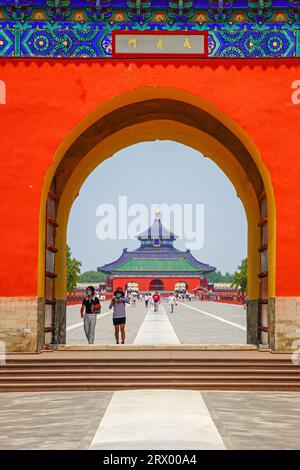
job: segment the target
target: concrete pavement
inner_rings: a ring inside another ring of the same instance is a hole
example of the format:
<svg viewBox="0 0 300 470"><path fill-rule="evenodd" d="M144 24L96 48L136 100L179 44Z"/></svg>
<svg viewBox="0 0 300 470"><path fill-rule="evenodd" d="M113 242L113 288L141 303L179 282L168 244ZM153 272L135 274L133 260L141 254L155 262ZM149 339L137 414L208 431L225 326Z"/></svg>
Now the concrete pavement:
<svg viewBox="0 0 300 470"><path fill-rule="evenodd" d="M150 307L145 318L133 343L134 344L181 344L176 334L171 322L168 317L165 310L165 309L162 303L160 307L157 312L154 311L154 307Z"/></svg>
<svg viewBox="0 0 300 470"><path fill-rule="evenodd" d="M196 449L298 449L300 445L300 394L279 392L204 392L185 390L138 390L111 392L56 392L0 393L0 449ZM245 332L246 313L242 307L211 302L185 302L177 305L174 312L170 313L167 303L162 304L158 312L154 312L152 307L147 310L142 303L127 308L127 345L165 345L170 347L182 344L245 344ZM68 307L67 326L68 345L86 344L79 312L80 306ZM96 343L105 345L114 344L112 317L104 302L102 313L97 322ZM92 357L112 355L119 352L111 350L104 351L89 349L89 351L65 351L60 353L71 357L88 355ZM236 355L234 351L204 351L200 354L213 356ZM142 355L155 357L157 350L144 350ZM123 357L130 357L135 352L124 349L122 353ZM176 357L176 350L158 353ZM252 350L251 354L264 357L266 353ZM187 350L179 354L194 355L193 351ZM239 356L247 355L248 351L239 351Z"/></svg>
<svg viewBox="0 0 300 470"><path fill-rule="evenodd" d="M0 393L1 418L0 423L0 449L126 449L223 449L300 449L300 394L291 392L187 392L175 390L140 390L120 392L102 392Z"/></svg>
<svg viewBox="0 0 300 470"><path fill-rule="evenodd" d="M169 306L165 301L160 304L159 312L154 312L151 306L149 310L144 306L144 302L137 302L135 307L129 305L126 309L126 344L236 344L246 344L246 312L242 306L233 305L214 302L191 302L187 301L179 302L171 314ZM80 305L75 305L67 308L67 344L71 345L80 344L87 344L80 315ZM114 330L112 322L112 314L108 309L108 302L102 302L102 313L98 316L96 329L95 344L114 344Z"/></svg>
<svg viewBox="0 0 300 470"><path fill-rule="evenodd" d="M226 448L200 393L196 391L166 390L136 390L115 392L90 446L90 450L101 449L145 449L145 445L150 449L201 449L220 450Z"/></svg>

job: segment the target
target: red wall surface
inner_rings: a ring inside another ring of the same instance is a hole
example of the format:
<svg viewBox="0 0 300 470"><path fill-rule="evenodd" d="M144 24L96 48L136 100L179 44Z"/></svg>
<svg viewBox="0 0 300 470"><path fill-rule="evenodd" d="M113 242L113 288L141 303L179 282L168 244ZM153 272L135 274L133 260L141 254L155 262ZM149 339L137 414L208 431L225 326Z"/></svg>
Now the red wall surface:
<svg viewBox="0 0 300 470"><path fill-rule="evenodd" d="M0 205L1 230L0 235L0 296L34 296L37 292L37 280L40 197L46 171L50 164L57 148L64 138L81 119L106 100L132 89L146 86L157 87L175 87L206 99L244 128L258 148L271 176L275 195L277 221L276 284L276 294L282 296L300 295L299 273L300 269L300 160L299 156L300 140L300 105L292 104L292 83L300 78L300 62L296 60L277 61L261 60L223 60L205 60L156 63L156 61L78 60L45 61L41 60L9 60L0 62L0 80L5 81L7 90L6 104L0 106L0 140L1 144Z"/></svg>
<svg viewBox="0 0 300 470"><path fill-rule="evenodd" d="M172 277L172 278L168 277L164 278L163 276L158 278L163 282L164 286L164 290L169 291L174 291L175 283L185 281L188 285L188 291L191 292L200 285L200 280L196 278L181 277L179 278ZM140 291L150 291L149 287L150 283L154 278L152 277L144 277L142 278L136 277L133 279L119 277L113 280L113 291L118 287L122 287L125 292L127 283L133 281L138 283Z"/></svg>

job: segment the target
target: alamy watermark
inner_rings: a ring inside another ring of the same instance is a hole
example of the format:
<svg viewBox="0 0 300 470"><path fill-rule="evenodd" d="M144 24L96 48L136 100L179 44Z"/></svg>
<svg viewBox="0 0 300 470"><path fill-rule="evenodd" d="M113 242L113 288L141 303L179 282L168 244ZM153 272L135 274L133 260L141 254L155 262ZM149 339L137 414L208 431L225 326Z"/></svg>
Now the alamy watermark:
<svg viewBox="0 0 300 470"><path fill-rule="evenodd" d="M292 363L295 365L299 365L300 363L300 339L297 339L292 342L292 348L297 348L292 354ZM296 329L296 334L300 334L300 329Z"/></svg>
<svg viewBox="0 0 300 470"><path fill-rule="evenodd" d="M6 345L4 341L0 341L0 366L6 364Z"/></svg>
<svg viewBox="0 0 300 470"><path fill-rule="evenodd" d="M292 82L291 87L291 88L295 90L292 94L291 96L291 100L292 104L297 105L299 105L300 103L300 80L296 80Z"/></svg>
<svg viewBox="0 0 300 470"><path fill-rule="evenodd" d="M118 207L110 203L102 203L97 207L96 214L100 219L96 227L96 235L101 240L109 239L116 240L136 239L137 235L144 232L150 227L150 237L154 240L158 238L166 239L169 235L165 232L157 233L157 224L152 222L159 218L167 231L170 229L174 234L176 238L185 240L186 249L195 250L200 250L204 244L204 204L197 203L193 204L189 203L185 204L176 203L170 204L164 203L160 204L154 203L150 205L150 211L145 204L139 203L128 204L128 199L126 195L120 195L118 202Z"/></svg>
<svg viewBox="0 0 300 470"><path fill-rule="evenodd" d="M6 103L6 85L4 81L0 80L0 105L5 105Z"/></svg>

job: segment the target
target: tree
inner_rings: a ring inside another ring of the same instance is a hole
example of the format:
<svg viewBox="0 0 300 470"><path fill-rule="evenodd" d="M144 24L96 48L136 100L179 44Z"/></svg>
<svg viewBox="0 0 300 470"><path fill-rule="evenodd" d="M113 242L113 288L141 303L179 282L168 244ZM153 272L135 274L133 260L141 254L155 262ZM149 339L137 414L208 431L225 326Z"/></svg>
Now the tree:
<svg viewBox="0 0 300 470"><path fill-rule="evenodd" d="M66 258L67 268L67 291L70 292L75 290L76 288L77 283L80 277L80 274L82 263L74 258L72 258L71 248L67 245L67 254Z"/></svg>
<svg viewBox="0 0 300 470"><path fill-rule="evenodd" d="M104 273L96 271L91 270L83 273L80 276L79 282L95 283L98 282L105 282L106 277Z"/></svg>
<svg viewBox="0 0 300 470"><path fill-rule="evenodd" d="M233 275L233 280L232 285L233 287L237 287L239 291L240 292L244 295L247 291L247 258L242 260L241 264Z"/></svg>
<svg viewBox="0 0 300 470"><path fill-rule="evenodd" d="M207 278L210 283L220 283L233 282L233 275L227 272L228 273L223 274L219 271L217 271L209 274L208 274Z"/></svg>
<svg viewBox="0 0 300 470"><path fill-rule="evenodd" d="M229 283L233 282L233 274L226 272L223 276L223 282L227 283L231 282Z"/></svg>

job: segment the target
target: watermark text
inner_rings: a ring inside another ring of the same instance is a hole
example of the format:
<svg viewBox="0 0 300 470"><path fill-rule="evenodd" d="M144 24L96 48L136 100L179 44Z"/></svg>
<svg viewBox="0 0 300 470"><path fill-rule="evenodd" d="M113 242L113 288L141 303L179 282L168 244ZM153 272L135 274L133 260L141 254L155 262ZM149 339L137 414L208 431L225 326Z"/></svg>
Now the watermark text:
<svg viewBox="0 0 300 470"><path fill-rule="evenodd" d="M193 204L188 203L184 204L176 203L171 204L163 203L160 204L156 203L151 204L149 209L145 204L139 203L128 204L127 196L121 194L118 201L118 207L109 203L103 203L98 206L96 210L96 216L100 218L96 228L96 235L101 240L109 239L113 240L118 239L122 240L131 239L136 239L136 236L146 231L150 226L150 231L149 235L152 240L162 240L169 238L169 229L179 239L185 240L186 249L195 250L200 250L204 244L204 204L197 203ZM160 219L164 228L162 232L158 233L158 224L153 223L154 219Z"/></svg>

